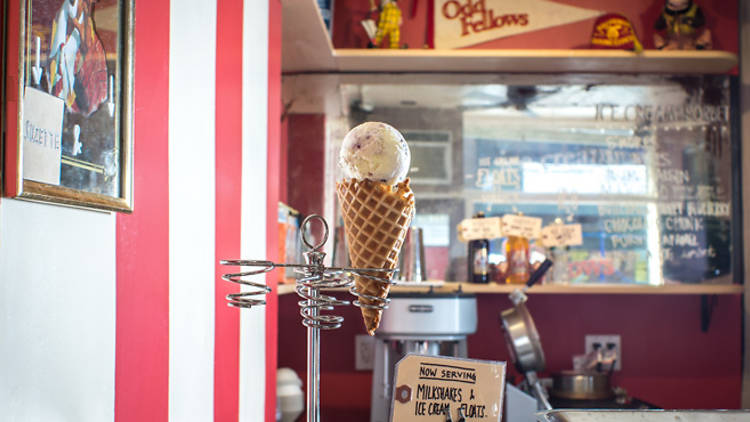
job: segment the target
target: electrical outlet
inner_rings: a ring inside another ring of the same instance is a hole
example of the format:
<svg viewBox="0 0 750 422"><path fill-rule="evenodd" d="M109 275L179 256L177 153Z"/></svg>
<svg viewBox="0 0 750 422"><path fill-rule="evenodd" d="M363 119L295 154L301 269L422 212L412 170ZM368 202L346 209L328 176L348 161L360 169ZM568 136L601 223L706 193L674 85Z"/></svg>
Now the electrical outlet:
<svg viewBox="0 0 750 422"><path fill-rule="evenodd" d="M611 346L611 347L615 349L617 357L614 370L617 371L621 370L622 366L622 356L621 339L620 335L585 335L585 353L588 354L594 350L594 345L597 344L604 350ZM607 370L610 368L606 367L602 370Z"/></svg>
<svg viewBox="0 0 750 422"><path fill-rule="evenodd" d="M355 335L355 370L372 370L374 366L375 343L376 339L375 337L367 335Z"/></svg>

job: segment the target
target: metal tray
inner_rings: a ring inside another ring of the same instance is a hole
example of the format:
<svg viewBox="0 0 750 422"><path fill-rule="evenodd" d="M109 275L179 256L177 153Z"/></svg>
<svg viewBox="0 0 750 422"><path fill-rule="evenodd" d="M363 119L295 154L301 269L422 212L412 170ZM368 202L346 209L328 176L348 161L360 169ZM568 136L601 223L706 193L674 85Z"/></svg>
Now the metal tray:
<svg viewBox="0 0 750 422"><path fill-rule="evenodd" d="M750 421L750 410L640 410L636 411L630 410L550 410L537 413L537 421L542 422L668 422L745 422Z"/></svg>

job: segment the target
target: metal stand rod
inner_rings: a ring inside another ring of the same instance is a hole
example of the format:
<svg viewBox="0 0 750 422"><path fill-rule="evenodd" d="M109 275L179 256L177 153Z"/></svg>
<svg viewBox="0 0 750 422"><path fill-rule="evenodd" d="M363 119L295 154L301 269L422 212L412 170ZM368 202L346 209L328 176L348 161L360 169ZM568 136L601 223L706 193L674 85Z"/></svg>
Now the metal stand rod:
<svg viewBox="0 0 750 422"><path fill-rule="evenodd" d="M307 327L307 397L306 406L307 422L319 422L320 418L319 404L320 358L320 328L316 327ZM316 307L310 310L312 317L317 317L319 311ZM309 295L315 298L319 295L317 289L312 289Z"/></svg>
<svg viewBox="0 0 750 422"><path fill-rule="evenodd" d="M324 230L323 241L314 245L306 238L303 231L302 240L311 250L303 254L307 264L312 267L305 272L306 277L298 280L298 293L303 292L302 296L305 300L301 302L303 323L307 328L307 386L306 409L307 422L320 422L320 395L320 332L322 327L338 328L341 324L343 318L332 316L322 316L320 310L331 310L337 302L331 298L320 294L319 289L328 284L325 268L323 264L325 253L320 250L328 236L328 227L324 219L318 216L310 216L302 223L304 228L311 219L319 219Z"/></svg>

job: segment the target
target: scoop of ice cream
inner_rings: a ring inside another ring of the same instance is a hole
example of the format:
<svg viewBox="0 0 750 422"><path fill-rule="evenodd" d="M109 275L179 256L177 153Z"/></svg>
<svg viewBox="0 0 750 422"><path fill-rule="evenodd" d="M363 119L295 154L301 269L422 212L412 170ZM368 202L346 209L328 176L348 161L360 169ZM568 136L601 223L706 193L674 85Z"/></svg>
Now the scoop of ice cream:
<svg viewBox="0 0 750 422"><path fill-rule="evenodd" d="M339 155L339 163L346 178L365 179L384 182L393 185L405 179L410 165L410 152L407 144L401 133L393 127L385 123L379 122L365 122L352 129L345 137Z"/></svg>

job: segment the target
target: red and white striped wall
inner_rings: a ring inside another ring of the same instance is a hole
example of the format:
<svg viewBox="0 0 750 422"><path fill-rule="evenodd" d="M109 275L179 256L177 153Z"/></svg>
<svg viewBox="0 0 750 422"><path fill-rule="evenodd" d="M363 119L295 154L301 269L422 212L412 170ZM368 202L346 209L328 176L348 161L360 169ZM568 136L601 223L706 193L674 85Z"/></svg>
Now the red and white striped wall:
<svg viewBox="0 0 750 422"><path fill-rule="evenodd" d="M255 1L230 0L155 0L136 3L134 150L134 212L127 216L0 198L0 404L0 420L15 421L254 421L275 421L276 295L269 295L267 306L243 311L227 307L224 296L240 288L219 279L222 273L237 270L217 265L220 258L276 258L275 221L279 184L281 0Z"/></svg>

